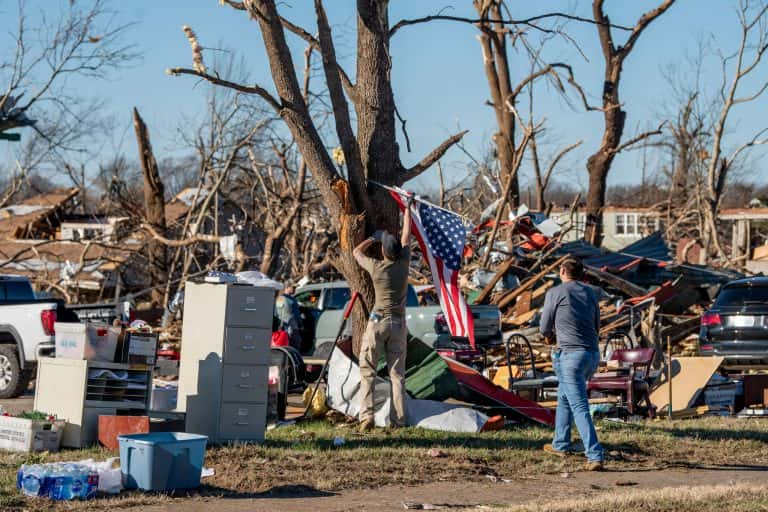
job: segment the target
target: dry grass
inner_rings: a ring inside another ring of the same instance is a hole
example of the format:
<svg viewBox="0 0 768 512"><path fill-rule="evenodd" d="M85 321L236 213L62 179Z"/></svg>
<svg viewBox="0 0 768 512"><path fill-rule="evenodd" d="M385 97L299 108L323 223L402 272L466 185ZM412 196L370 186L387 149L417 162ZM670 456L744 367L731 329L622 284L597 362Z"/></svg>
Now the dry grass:
<svg viewBox="0 0 768 512"><path fill-rule="evenodd" d="M549 456L540 450L551 438L551 430L537 427L521 427L498 432L473 435L442 433L410 429L359 436L352 429L323 422L314 422L271 431L264 446L245 445L212 448L207 451L205 466L215 468L215 476L205 480L203 488L187 497L215 496L246 497L267 491L305 496L355 488L375 488L390 484L411 485L442 481L470 482L487 481L487 475L510 478L534 474L580 471L584 460L578 456L563 460ZM768 422L709 418L702 420L646 423L629 425L601 422L598 427L601 439L612 455L608 463L614 469L629 469L737 465L768 466ZM34 456L0 453L0 511L62 509L118 508L146 504L159 504L181 498L159 494L123 493L120 497L66 505L54 505L21 497L15 489L15 472L21 464L39 461L109 457L111 453L101 449ZM437 460L426 455L433 447L442 449L447 455ZM342 435L346 442L342 447L333 447L333 438Z"/></svg>
<svg viewBox="0 0 768 512"><path fill-rule="evenodd" d="M702 487L674 488L665 488L654 490L629 490L618 494L614 492L582 499L569 499L543 502L493 510L508 512L614 512L621 511L644 512L720 512L763 511L768 510L768 486L756 486L752 484L738 484L727 486L723 485Z"/></svg>

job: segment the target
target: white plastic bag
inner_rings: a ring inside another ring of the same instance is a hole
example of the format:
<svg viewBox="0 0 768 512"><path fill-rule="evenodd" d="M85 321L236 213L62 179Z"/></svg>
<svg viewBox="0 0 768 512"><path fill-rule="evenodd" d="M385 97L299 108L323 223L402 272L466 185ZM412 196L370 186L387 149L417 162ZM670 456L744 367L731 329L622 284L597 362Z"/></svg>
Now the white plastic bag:
<svg viewBox="0 0 768 512"><path fill-rule="evenodd" d="M123 488L121 470L119 464L115 467L115 463L119 461L119 457L114 457L101 462L97 462L92 459L80 461L78 463L86 466L93 471L97 472L99 476L98 485L98 491L110 494L119 494Z"/></svg>

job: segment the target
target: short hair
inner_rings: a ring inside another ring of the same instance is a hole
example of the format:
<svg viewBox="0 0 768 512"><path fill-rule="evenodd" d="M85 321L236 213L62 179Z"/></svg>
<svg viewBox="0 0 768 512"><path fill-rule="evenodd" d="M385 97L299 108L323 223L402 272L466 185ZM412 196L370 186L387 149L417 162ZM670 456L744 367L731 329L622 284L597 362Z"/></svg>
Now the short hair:
<svg viewBox="0 0 768 512"><path fill-rule="evenodd" d="M581 261L575 258L567 258L561 265L561 267L565 272L568 277L576 280L581 279L584 273L584 269L583 265Z"/></svg>
<svg viewBox="0 0 768 512"><path fill-rule="evenodd" d="M386 258L392 261L399 259L402 251L402 246L401 242L392 235L386 232L381 239L383 253Z"/></svg>

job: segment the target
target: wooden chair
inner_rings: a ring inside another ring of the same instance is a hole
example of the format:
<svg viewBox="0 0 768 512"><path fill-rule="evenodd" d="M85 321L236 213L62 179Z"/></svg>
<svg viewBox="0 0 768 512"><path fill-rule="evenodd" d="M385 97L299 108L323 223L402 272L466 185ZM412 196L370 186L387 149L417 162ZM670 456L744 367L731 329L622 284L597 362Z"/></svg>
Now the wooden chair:
<svg viewBox="0 0 768 512"><path fill-rule="evenodd" d="M643 401L646 406L647 412L650 418L655 417L655 409L650 400L650 386L648 374L655 355L655 348L616 349L610 357L610 361L618 361L620 365L618 369L600 373L596 373L588 383L588 393L595 391L611 395L619 395L624 397L628 413L634 415Z"/></svg>

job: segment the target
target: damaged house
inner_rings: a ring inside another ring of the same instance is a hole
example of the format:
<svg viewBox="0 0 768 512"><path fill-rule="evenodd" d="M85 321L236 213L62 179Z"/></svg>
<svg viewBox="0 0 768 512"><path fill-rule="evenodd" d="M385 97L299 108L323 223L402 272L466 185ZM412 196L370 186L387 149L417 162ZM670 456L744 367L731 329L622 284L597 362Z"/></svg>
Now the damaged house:
<svg viewBox="0 0 768 512"><path fill-rule="evenodd" d="M28 276L37 291L61 296L69 302L88 302L108 299L129 292L135 292L150 285L146 270L146 258L143 254L148 235L130 217L78 212L79 188L68 188L38 195L0 209L0 274L11 274ZM166 204L166 215L171 231L182 226L194 200L188 188Z"/></svg>

